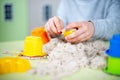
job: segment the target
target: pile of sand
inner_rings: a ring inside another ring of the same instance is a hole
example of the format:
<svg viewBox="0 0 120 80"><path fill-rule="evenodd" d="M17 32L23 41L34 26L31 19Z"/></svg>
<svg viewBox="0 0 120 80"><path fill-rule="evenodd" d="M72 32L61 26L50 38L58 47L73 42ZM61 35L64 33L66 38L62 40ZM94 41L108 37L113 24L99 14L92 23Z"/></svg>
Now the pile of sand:
<svg viewBox="0 0 120 80"><path fill-rule="evenodd" d="M37 67L36 68L29 71L28 73L32 74L36 74L42 76L47 75L51 76L52 80L58 80L62 77L68 75L69 75L77 71L82 68L86 68L86 67L94 69L103 69L106 65L106 56L104 52L107 48L107 47L104 41L100 40L93 40L86 42L75 44L68 43L64 41L57 39L59 38L53 38L55 39L51 39L51 41L43 47L44 51L47 52L48 56L48 57L46 61L47 62L41 63L43 62L39 62Z"/></svg>

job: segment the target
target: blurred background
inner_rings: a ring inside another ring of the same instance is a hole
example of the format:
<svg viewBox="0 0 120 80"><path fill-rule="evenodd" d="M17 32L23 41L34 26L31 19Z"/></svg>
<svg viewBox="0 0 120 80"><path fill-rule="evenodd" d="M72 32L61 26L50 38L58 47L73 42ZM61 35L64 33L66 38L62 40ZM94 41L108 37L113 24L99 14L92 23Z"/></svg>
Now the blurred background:
<svg viewBox="0 0 120 80"><path fill-rule="evenodd" d="M0 0L0 42L10 41L23 40L24 40L26 36L30 35L31 32L33 28L41 26L45 26L44 25L47 21L50 18L56 15L57 9L59 5L59 1L61 0Z"/></svg>

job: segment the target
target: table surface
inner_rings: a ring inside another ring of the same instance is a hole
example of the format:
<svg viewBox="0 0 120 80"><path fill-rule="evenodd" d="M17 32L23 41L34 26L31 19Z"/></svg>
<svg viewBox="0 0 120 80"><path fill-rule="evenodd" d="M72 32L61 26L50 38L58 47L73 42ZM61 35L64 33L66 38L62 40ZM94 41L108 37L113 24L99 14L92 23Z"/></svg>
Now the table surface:
<svg viewBox="0 0 120 80"><path fill-rule="evenodd" d="M103 71L101 70L95 70L87 68L82 68L84 69L81 69L73 74L69 76L64 77L60 80L120 80L120 76L118 76L107 74ZM14 41L12 42L0 42L0 57L9 56L14 56L16 53L21 51L22 50L23 50L24 45L23 41ZM0 80L50 80L50 77L48 76L43 76L41 77L37 75L32 75L25 73L11 73L7 74L4 74L0 75ZM37 66L37 62L40 60L31 60L30 63L31 61L31 65L33 68ZM8 51L12 53L11 55L6 54L7 50Z"/></svg>

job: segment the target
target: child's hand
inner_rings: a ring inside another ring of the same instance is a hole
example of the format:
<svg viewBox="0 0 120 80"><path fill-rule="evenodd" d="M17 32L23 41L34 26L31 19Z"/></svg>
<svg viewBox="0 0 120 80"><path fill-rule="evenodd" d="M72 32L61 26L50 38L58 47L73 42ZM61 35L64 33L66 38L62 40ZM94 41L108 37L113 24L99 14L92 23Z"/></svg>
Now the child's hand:
<svg viewBox="0 0 120 80"><path fill-rule="evenodd" d="M77 30L71 34L65 37L65 39L69 42L74 43L78 43L84 41L85 41L91 38L94 32L94 26L92 22L86 22L88 21L84 22L79 22L69 23L66 28L67 29L77 28Z"/></svg>
<svg viewBox="0 0 120 80"><path fill-rule="evenodd" d="M60 35L64 25L63 24L62 20L59 18L55 16L55 17L49 19L47 23L45 24L45 28L47 32L51 37L55 37L59 35Z"/></svg>

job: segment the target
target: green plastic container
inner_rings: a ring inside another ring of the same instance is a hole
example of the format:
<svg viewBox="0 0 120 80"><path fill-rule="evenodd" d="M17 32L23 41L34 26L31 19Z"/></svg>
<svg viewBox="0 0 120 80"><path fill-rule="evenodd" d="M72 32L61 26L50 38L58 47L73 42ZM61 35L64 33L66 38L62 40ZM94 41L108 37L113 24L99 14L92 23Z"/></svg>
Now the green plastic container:
<svg viewBox="0 0 120 80"><path fill-rule="evenodd" d="M119 58L108 56L107 68L106 66L105 71L106 72L111 74L120 75L120 58Z"/></svg>
<svg viewBox="0 0 120 80"><path fill-rule="evenodd" d="M113 36L110 40L110 45L108 50L106 50L106 54L108 55L107 64L106 69L105 67L105 72L116 75L120 75L120 34L117 34L113 35Z"/></svg>

